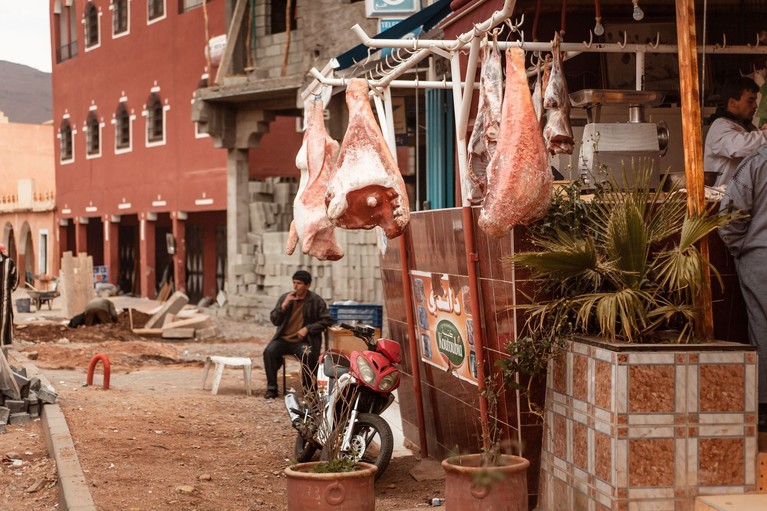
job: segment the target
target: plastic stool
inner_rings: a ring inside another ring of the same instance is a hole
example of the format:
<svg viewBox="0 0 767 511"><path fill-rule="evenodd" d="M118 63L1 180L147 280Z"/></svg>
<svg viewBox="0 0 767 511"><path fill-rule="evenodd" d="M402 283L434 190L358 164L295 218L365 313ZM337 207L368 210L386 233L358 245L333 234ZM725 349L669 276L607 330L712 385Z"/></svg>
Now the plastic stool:
<svg viewBox="0 0 767 511"><path fill-rule="evenodd" d="M204 391L211 362L216 364L212 389L212 394L217 394L224 370L226 366L243 368L245 383L246 395L251 396L251 385L252 363L251 358L237 357L211 356L206 358L204 365L204 371L202 383L202 388Z"/></svg>

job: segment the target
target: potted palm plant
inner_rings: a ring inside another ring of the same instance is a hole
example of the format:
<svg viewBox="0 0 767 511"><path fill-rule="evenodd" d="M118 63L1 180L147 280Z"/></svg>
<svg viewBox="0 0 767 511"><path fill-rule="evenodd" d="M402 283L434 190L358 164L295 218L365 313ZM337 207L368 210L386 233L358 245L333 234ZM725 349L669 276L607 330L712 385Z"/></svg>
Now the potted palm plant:
<svg viewBox="0 0 767 511"><path fill-rule="evenodd" d="M728 492L746 492L753 483L755 464L755 388L756 358L750 346L710 341L699 336L704 313L693 305L709 274L721 283L719 273L701 254L696 244L734 216L718 216L711 208L699 214L687 212L686 196L673 188L668 194L649 187L651 167L641 164L632 169L633 185L624 191L608 183L586 198L576 187L560 190L545 221L529 229L536 250L514 255L508 262L530 270L540 292L527 307L527 328L532 340L557 340L564 346L563 355L552 360L548 367L541 480L543 505L560 504L562 509L621 508L630 502L638 508L691 508L695 495L728 485Z"/></svg>

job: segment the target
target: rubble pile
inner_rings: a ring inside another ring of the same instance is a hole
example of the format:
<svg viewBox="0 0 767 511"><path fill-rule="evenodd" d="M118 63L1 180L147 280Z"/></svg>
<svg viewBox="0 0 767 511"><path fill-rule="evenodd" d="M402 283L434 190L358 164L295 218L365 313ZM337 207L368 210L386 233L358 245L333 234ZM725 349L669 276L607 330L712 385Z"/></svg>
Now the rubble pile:
<svg viewBox="0 0 767 511"><path fill-rule="evenodd" d="M9 365L13 377L18 387L18 395L15 388L11 388L0 390L0 433L4 433L7 424L24 424L39 416L43 405L56 403L57 394L50 386L45 384L37 377L28 378L26 368L18 369Z"/></svg>

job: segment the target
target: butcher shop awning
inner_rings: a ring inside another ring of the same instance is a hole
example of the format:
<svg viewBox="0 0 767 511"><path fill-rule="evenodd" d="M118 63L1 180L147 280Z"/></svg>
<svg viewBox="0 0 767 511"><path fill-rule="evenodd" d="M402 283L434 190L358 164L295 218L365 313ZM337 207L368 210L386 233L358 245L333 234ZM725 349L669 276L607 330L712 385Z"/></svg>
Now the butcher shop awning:
<svg viewBox="0 0 767 511"><path fill-rule="evenodd" d="M422 26L424 32L428 31L453 11L450 7L451 0L440 0L407 18L390 28L376 35L372 38L387 39L398 39L415 30ZM334 69L339 70L348 68L363 60L371 54L379 50L378 48L369 48L363 44L360 44L336 57L332 63Z"/></svg>

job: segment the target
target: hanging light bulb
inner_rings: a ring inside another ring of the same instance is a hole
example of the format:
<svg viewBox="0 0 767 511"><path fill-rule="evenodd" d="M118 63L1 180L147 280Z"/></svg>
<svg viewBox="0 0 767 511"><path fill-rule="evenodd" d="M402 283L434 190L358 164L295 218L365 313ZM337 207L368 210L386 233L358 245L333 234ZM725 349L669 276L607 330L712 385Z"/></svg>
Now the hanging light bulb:
<svg viewBox="0 0 767 511"><path fill-rule="evenodd" d="M644 17L644 13L642 9L638 6L638 0L632 0L634 7L632 16L635 21L639 21L643 19Z"/></svg>
<svg viewBox="0 0 767 511"><path fill-rule="evenodd" d="M595 17L595 25L593 31L595 35L600 36L604 34L604 27L601 22L601 17Z"/></svg>

